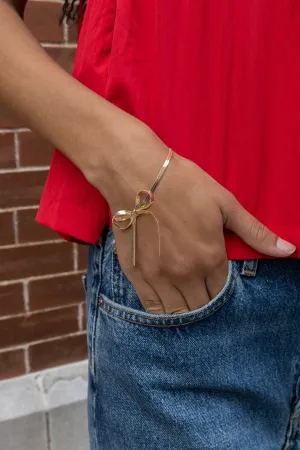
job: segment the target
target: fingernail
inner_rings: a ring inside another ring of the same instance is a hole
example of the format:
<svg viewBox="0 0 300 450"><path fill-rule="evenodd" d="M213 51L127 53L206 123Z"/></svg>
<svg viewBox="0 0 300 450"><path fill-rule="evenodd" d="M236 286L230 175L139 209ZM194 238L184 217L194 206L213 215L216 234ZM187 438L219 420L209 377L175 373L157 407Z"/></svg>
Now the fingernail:
<svg viewBox="0 0 300 450"><path fill-rule="evenodd" d="M296 248L294 245L280 238L277 239L277 244L276 244L278 249L288 254L291 254L295 252Z"/></svg>

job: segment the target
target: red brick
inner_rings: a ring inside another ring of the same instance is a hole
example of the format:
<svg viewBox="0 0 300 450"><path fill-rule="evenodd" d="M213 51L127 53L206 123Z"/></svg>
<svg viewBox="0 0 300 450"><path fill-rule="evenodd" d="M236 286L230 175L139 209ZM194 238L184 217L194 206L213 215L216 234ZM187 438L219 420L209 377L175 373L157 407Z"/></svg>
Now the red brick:
<svg viewBox="0 0 300 450"><path fill-rule="evenodd" d="M14 142L14 134L12 133L9 133L5 134L0 134L0 168L14 168L15 166Z"/></svg>
<svg viewBox="0 0 300 450"><path fill-rule="evenodd" d="M0 236L0 245L14 244L14 239L13 222L12 215L11 211L6 213L0 213L0 231L1 229Z"/></svg>
<svg viewBox="0 0 300 450"><path fill-rule="evenodd" d="M21 349L17 350L13 350L4 352L0 352L0 379L4 379L19 376L25 374L25 365L24 350Z"/></svg>
<svg viewBox="0 0 300 450"><path fill-rule="evenodd" d="M62 6L60 3L35 1L28 1L25 11L25 22L35 37L39 40L45 42L62 42L63 38L63 31L62 26L59 25L60 15L61 17Z"/></svg>
<svg viewBox="0 0 300 450"><path fill-rule="evenodd" d="M32 371L42 370L47 368L83 360L87 358L87 353L86 334L84 333L79 335L66 337L55 340L32 345L29 348L29 352L30 366Z"/></svg>
<svg viewBox="0 0 300 450"><path fill-rule="evenodd" d="M29 283L30 310L36 310L74 303L78 303L84 301L84 292L81 279L81 275L75 274L71 274L66 276L59 276L54 278L41 280L34 280Z"/></svg>
<svg viewBox="0 0 300 450"><path fill-rule="evenodd" d="M24 312L23 291L23 287L21 283L9 285L4 286L0 286L0 316L5 316L17 314Z"/></svg>
<svg viewBox="0 0 300 450"><path fill-rule="evenodd" d="M25 126L23 120L14 115L13 111L10 110L8 106L3 104L4 103L0 103L0 128L16 128Z"/></svg>
<svg viewBox="0 0 300 450"><path fill-rule="evenodd" d="M30 132L23 132L19 134L20 150L20 166L42 166L49 165L52 159L53 152L53 148L52 144L51 144L36 133Z"/></svg>
<svg viewBox="0 0 300 450"><path fill-rule="evenodd" d="M43 171L25 172L20 172L0 174L0 208L34 205L38 203L41 195L48 171L42 170Z"/></svg>
<svg viewBox="0 0 300 450"><path fill-rule="evenodd" d="M86 270L87 266L88 252L88 245L78 245L78 269L81 270Z"/></svg>
<svg viewBox="0 0 300 450"><path fill-rule="evenodd" d="M0 320L0 348L4 348L10 346L14 346L64 335L78 331L78 310L76 306L63 308L10 318Z"/></svg>
<svg viewBox="0 0 300 450"><path fill-rule="evenodd" d="M72 244L65 242L50 244L39 244L21 247L4 248L0 249L0 281L23 278L34 276L59 273L61 272L70 271L73 269L73 263Z"/></svg>
<svg viewBox="0 0 300 450"><path fill-rule="evenodd" d="M68 72L71 73L72 71L75 53L75 48L62 48L64 47L48 48L49 47L45 48L45 49L51 58L55 61L64 69Z"/></svg>
<svg viewBox="0 0 300 450"><path fill-rule="evenodd" d="M52 240L60 237L54 231L47 227L39 224L35 220L37 209L29 209L27 210L21 210L17 212L18 221L19 239L20 243L32 242L41 241Z"/></svg>

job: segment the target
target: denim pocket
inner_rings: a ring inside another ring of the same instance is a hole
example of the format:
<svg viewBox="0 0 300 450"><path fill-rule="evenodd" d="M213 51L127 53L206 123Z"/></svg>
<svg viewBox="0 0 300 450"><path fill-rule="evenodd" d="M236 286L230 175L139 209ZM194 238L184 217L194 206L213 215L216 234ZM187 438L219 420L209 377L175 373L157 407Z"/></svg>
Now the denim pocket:
<svg viewBox="0 0 300 450"><path fill-rule="evenodd" d="M235 282L234 263L229 260L229 267L227 279L225 285L219 294L205 305L195 310L184 313L172 314L154 314L146 312L142 305L134 288L124 273L119 263L117 255L113 250L114 242L106 242L110 247L108 250L111 256L110 261L110 266L105 268L104 272L107 274L106 281L103 285L100 293L99 304L102 311L107 314L128 322L145 326L162 327L172 327L190 324L203 319L213 314L227 302L234 291Z"/></svg>

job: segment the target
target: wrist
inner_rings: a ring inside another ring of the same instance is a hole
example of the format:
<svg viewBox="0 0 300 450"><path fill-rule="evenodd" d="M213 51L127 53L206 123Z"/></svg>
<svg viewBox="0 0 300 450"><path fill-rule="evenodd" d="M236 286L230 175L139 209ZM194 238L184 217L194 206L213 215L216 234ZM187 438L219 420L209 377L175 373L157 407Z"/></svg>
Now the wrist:
<svg viewBox="0 0 300 450"><path fill-rule="evenodd" d="M150 187L166 155L166 148L148 126L124 112L125 116L121 114L118 121L111 122L114 126L105 127L101 134L101 144L96 147L90 147L89 151L84 163L82 170L87 180L97 188L109 203L119 202L123 203L126 198L133 198L138 190Z"/></svg>

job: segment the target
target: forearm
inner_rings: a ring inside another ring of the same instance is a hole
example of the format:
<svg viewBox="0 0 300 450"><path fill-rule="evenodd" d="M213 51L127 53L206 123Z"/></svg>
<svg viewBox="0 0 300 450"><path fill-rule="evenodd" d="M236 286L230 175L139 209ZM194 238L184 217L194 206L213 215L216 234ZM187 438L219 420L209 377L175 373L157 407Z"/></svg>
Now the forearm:
<svg viewBox="0 0 300 450"><path fill-rule="evenodd" d="M9 104L16 113L23 117L28 126L40 133L65 154L84 172L94 165L101 169L101 157L105 168L107 160L112 155L107 155L108 149L107 141L111 138L111 130L116 128L116 120L121 133L123 117L126 123L126 114L85 87L55 64L31 34L17 13L4 1L0 0L0 99Z"/></svg>

